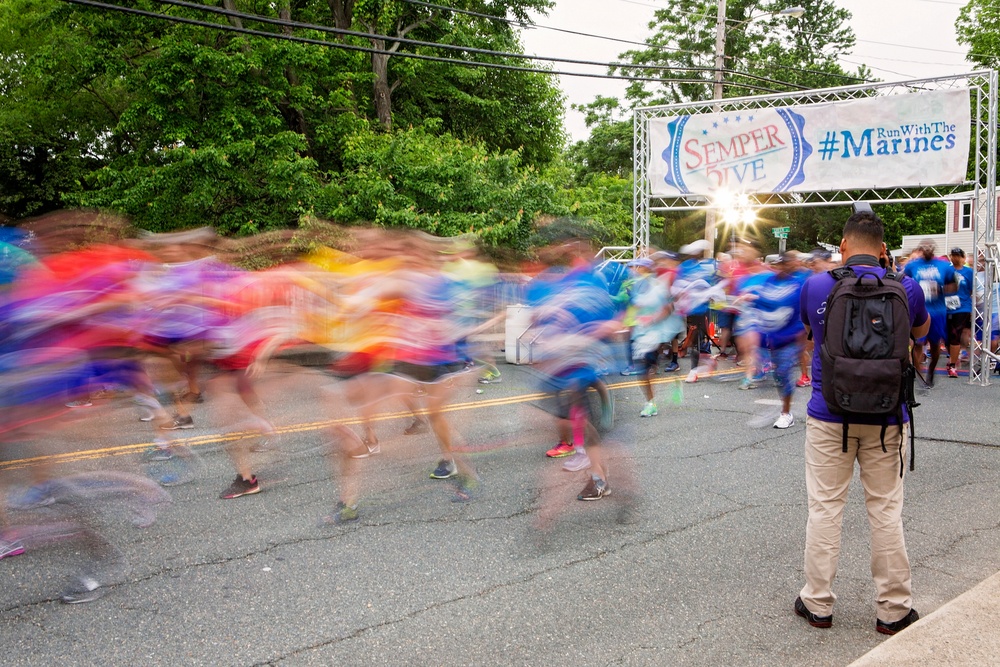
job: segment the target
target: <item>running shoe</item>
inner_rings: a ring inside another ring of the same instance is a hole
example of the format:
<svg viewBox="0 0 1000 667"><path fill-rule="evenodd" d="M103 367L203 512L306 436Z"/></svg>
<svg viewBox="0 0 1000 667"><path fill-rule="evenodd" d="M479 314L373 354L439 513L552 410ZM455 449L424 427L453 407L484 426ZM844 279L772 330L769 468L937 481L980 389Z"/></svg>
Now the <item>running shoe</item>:
<svg viewBox="0 0 1000 667"><path fill-rule="evenodd" d="M588 469L591 465L591 462L587 454L582 450L576 450L574 454L565 461L563 465L563 469L570 472L575 472Z"/></svg>
<svg viewBox="0 0 1000 667"><path fill-rule="evenodd" d="M90 399L81 399L68 402L64 405L69 408L76 408L91 407L93 404Z"/></svg>
<svg viewBox="0 0 1000 667"><path fill-rule="evenodd" d="M728 361L729 357L729 355L723 352L721 352L714 356L714 360L719 361Z"/></svg>
<svg viewBox="0 0 1000 667"><path fill-rule="evenodd" d="M568 456L574 453L575 449L573 445L565 442L561 442L554 447L546 452L546 456L552 458L560 458Z"/></svg>
<svg viewBox="0 0 1000 667"><path fill-rule="evenodd" d="M182 417L179 415L175 415L171 420L162 422L158 426L159 429L164 430L192 429L194 428L194 423L191 416Z"/></svg>
<svg viewBox="0 0 1000 667"><path fill-rule="evenodd" d="M781 429L786 429L791 427L794 423L794 416L790 413L781 413L780 415L774 424L774 428Z"/></svg>
<svg viewBox="0 0 1000 667"><path fill-rule="evenodd" d="M50 482L45 481L34 485L28 488L20 495L11 495L8 501L9 506L15 509L30 509L49 506L55 503L56 499L53 493L54 485Z"/></svg>
<svg viewBox="0 0 1000 667"><path fill-rule="evenodd" d="M583 490L578 496L578 500L585 501L592 501L601 499L603 497L610 495L610 488L605 480L601 479L595 479L592 477Z"/></svg>
<svg viewBox="0 0 1000 667"><path fill-rule="evenodd" d="M362 442L362 447L350 455L351 458L356 459L365 459L372 455L376 455L381 453L380 444L377 440L364 439Z"/></svg>
<svg viewBox="0 0 1000 667"><path fill-rule="evenodd" d="M474 498L481 484L477 478L464 475L458 477L458 482L452 502L468 502Z"/></svg>
<svg viewBox="0 0 1000 667"><path fill-rule="evenodd" d="M356 504L348 506L341 501L336 505L334 514L320 518L320 525L343 525L349 523L359 521L359 512Z"/></svg>
<svg viewBox="0 0 1000 667"><path fill-rule="evenodd" d="M691 370L687 376L685 380L686 383L696 383L699 378L698 374L696 370Z"/></svg>
<svg viewBox="0 0 1000 667"><path fill-rule="evenodd" d="M87 603L98 599L103 596L104 591L96 580L88 577L84 577L79 580L78 584L67 590L61 597L62 602L69 604Z"/></svg>
<svg viewBox="0 0 1000 667"><path fill-rule="evenodd" d="M948 376L952 378L958 378L959 376L957 369L953 366L949 366L948 369Z"/></svg>
<svg viewBox="0 0 1000 667"><path fill-rule="evenodd" d="M490 370L485 370L481 376L478 380L479 383L484 384L488 384L497 383L501 382L502 378L501 374L499 372Z"/></svg>
<svg viewBox="0 0 1000 667"><path fill-rule="evenodd" d="M404 435L413 435L425 432L427 429L427 424L421 418L414 418L412 422L403 431Z"/></svg>
<svg viewBox="0 0 1000 667"><path fill-rule="evenodd" d="M640 417L652 417L658 415L658 410L656 404L652 401L648 401L640 413Z"/></svg>
<svg viewBox="0 0 1000 667"><path fill-rule="evenodd" d="M204 395L200 392L194 392L188 391L180 397L184 402L191 403L200 404L204 403Z"/></svg>
<svg viewBox="0 0 1000 667"><path fill-rule="evenodd" d="M457 468L454 462L442 459L438 464L434 471L430 474L430 478L443 480L450 479L457 476Z"/></svg>
<svg viewBox="0 0 1000 667"><path fill-rule="evenodd" d="M161 446L155 446L149 450L147 457L148 461L167 461L173 459L174 455L169 446L159 447Z"/></svg>
<svg viewBox="0 0 1000 667"><path fill-rule="evenodd" d="M244 479L238 474L233 483L220 495L220 499L234 499L242 496L255 494L260 492L260 488L258 480L255 476L248 480Z"/></svg>
<svg viewBox="0 0 1000 667"><path fill-rule="evenodd" d="M672 361L663 367L663 372L675 372L679 370L680 366L676 361Z"/></svg>
<svg viewBox="0 0 1000 667"><path fill-rule="evenodd" d="M796 386L800 388L807 387L811 387L811 381L807 374L803 373L799 380L796 382Z"/></svg>
<svg viewBox="0 0 1000 667"><path fill-rule="evenodd" d="M754 380L750 378L744 377L740 382L738 386L738 390L749 390L756 389L757 385Z"/></svg>
<svg viewBox="0 0 1000 667"><path fill-rule="evenodd" d="M23 544L20 540L16 540L8 542L0 539L0 559L17 556L25 553L25 548Z"/></svg>

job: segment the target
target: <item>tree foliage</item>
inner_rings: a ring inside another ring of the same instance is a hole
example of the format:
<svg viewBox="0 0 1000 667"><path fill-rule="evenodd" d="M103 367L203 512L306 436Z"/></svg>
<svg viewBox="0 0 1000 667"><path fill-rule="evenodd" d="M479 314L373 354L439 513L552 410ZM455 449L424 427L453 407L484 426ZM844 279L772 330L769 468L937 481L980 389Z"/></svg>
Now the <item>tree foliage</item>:
<svg viewBox="0 0 1000 667"><path fill-rule="evenodd" d="M544 197L538 171L556 158L562 146L562 97L551 78L541 73L478 69L462 63L486 57L437 46L447 44L517 53L521 47L511 23L394 0L281 0L275 3L223 0L224 8L270 18L383 35L381 70L373 55L340 47L372 48L374 38L259 22L244 16L207 14L194 8L170 6L169 14L246 29L324 41L324 46L229 32L46 0L6 0L0 6L0 211L17 218L71 205L101 207L128 214L143 228L166 230L209 223L232 235L293 226L310 211L339 212L346 222L373 221L446 230L476 227L498 242L518 243ZM361 192L373 192L356 173L373 165L404 182L400 193L383 201L402 207L391 213L359 199ZM453 6L499 17L528 21L528 10L546 10L549 0L453 0ZM419 185L399 147L438 152L420 157L453 168L426 175L438 185ZM437 193L452 187L460 194L426 202L420 188ZM164 6L149 0L135 0L129 6L160 13ZM481 190L502 190L508 202L487 202ZM396 57L414 52L454 62L432 62ZM403 37L430 42L426 47L402 42ZM492 62L525 63L496 55ZM339 192L350 202L331 205ZM466 218L481 203L478 220ZM464 171L456 163L471 159Z"/></svg>
<svg viewBox="0 0 1000 667"><path fill-rule="evenodd" d="M854 46L854 36L848 25L850 13L831 0L804 0L798 4L806 10L801 18L788 18L775 15L788 4L772 0L728 0L726 10L724 97L794 90L798 88L819 88L861 81L868 77L864 67L853 73L844 71L837 61ZM649 27L654 32L646 41L649 46L621 54L620 59L630 64L618 69L623 73L660 78L662 83L633 82L627 89L627 98L637 104L660 104L711 99L716 47L717 0L678 0L669 7L657 10ZM639 66L659 66L667 69L656 72Z"/></svg>
<svg viewBox="0 0 1000 667"><path fill-rule="evenodd" d="M967 4L962 7L955 25L957 41L968 46L967 60L983 68L996 69L1000 66L1000 6L992 0L968 0Z"/></svg>
<svg viewBox="0 0 1000 667"><path fill-rule="evenodd" d="M535 217L542 213L558 213L564 209L557 201L555 188L543 179L537 169L523 165L519 151L487 151L482 144L462 142L448 133L436 134L432 124L386 134L367 131L359 132L347 138L344 156L345 168L336 180L324 188L317 199L316 211L319 216L337 220L363 220L389 227L405 227L419 229L441 236L476 233L488 244L525 248Z"/></svg>

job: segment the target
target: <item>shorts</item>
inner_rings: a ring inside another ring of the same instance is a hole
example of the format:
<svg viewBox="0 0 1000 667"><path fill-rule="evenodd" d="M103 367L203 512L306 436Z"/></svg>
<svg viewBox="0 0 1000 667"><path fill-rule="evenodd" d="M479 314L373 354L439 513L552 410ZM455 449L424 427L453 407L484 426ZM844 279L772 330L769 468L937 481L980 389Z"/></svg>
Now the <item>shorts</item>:
<svg viewBox="0 0 1000 667"><path fill-rule="evenodd" d="M731 329L733 326L736 314L728 311L716 311L715 318L716 328Z"/></svg>
<svg viewBox="0 0 1000 667"><path fill-rule="evenodd" d="M448 375L461 371L465 368L465 364L461 362L446 363L440 364L418 364L407 362L395 362L390 373L420 382L430 383L438 380Z"/></svg>
<svg viewBox="0 0 1000 667"><path fill-rule="evenodd" d="M938 344L947 340L947 318L946 314L935 314L929 316L930 326L925 338L926 341L933 345Z"/></svg>
<svg viewBox="0 0 1000 667"><path fill-rule="evenodd" d="M639 374L645 374L652 368L656 366L659 356L659 349L642 354L643 355L633 361L633 367L637 372Z"/></svg>
<svg viewBox="0 0 1000 667"><path fill-rule="evenodd" d="M962 335L964 331L971 330L971 312L955 312L947 315L947 329L948 339L947 341L949 346L957 346L962 344Z"/></svg>

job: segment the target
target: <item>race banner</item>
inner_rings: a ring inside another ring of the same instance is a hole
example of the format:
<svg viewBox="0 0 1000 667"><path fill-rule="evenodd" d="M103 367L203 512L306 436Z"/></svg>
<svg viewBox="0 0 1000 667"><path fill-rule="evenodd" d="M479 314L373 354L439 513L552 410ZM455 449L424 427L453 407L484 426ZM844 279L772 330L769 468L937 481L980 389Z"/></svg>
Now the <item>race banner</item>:
<svg viewBox="0 0 1000 667"><path fill-rule="evenodd" d="M648 174L652 196L708 195L721 190L756 193L804 192L958 184L966 181L970 141L971 106L969 89L895 95L810 105L657 118L649 120L650 160Z"/></svg>

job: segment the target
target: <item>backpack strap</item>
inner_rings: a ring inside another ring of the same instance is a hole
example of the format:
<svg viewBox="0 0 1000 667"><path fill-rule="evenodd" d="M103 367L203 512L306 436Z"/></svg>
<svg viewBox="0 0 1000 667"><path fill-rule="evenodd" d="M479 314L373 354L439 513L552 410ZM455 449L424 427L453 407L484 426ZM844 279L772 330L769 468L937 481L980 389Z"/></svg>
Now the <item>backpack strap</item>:
<svg viewBox="0 0 1000 667"><path fill-rule="evenodd" d="M847 278L854 277L856 274L849 267L843 266L841 267L837 267L828 271L829 275L838 281Z"/></svg>
<svg viewBox="0 0 1000 667"><path fill-rule="evenodd" d="M847 454L848 450L848 434L849 424L845 417L842 423L842 452Z"/></svg>

